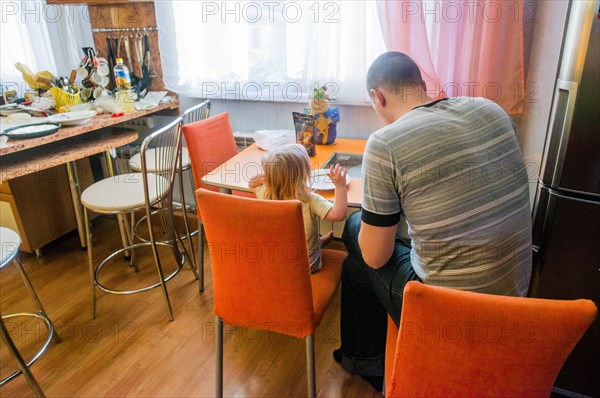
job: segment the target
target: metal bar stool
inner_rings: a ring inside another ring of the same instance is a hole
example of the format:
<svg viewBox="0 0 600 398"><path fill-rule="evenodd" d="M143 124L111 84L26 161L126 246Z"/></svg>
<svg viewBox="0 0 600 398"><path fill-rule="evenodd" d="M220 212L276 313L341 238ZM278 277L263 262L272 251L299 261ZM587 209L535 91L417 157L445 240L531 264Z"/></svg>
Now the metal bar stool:
<svg viewBox="0 0 600 398"><path fill-rule="evenodd" d="M183 173L187 171L192 189L195 189L193 174L191 170L191 163L187 147L182 147L178 170L180 200L183 211L185 231L185 236L180 236L180 239L189 241L189 255L191 260L200 270L202 264L196 262L196 256L194 246L191 238L197 234L201 227L200 221L196 229L192 231L189 225L188 212L195 215L197 210L195 195L191 194L194 200L194 205L192 209L186 204L183 179ZM209 117L211 102L210 100L206 100L201 103L189 108L182 113L183 125L203 120ZM141 154L137 153L130 159L128 164L130 169L135 172L141 172ZM154 173L164 173L164 170L159 170L154 162L152 162L154 149L147 150L147 157L151 161L147 163L148 171ZM146 217L142 217L135 225L134 232L134 237L142 241L146 242L148 241L137 233L138 227ZM200 274L200 291L203 291L203 274ZM200 254L199 262L203 262L202 250ZM203 244L200 241L199 245ZM202 233L199 238L202 237Z"/></svg>
<svg viewBox="0 0 600 398"><path fill-rule="evenodd" d="M0 381L0 386L5 384L20 374L23 373L37 397L44 397L44 394L29 368L47 349L52 339L57 343L61 342L61 338L56 331L52 322L47 315L22 265L17 256L19 247L21 242L19 235L11 229L0 227L0 270L11 263L15 264L20 275L28 291L38 310L38 314L30 313L19 313L0 316L0 334L8 349L18 365L19 369L10 375ZM46 340L40 350L36 353L32 359L27 362L22 357L14 343L4 323L4 319L16 318L17 317L34 317L42 320L48 329L48 335Z"/></svg>
<svg viewBox="0 0 600 398"><path fill-rule="evenodd" d="M95 183L84 191L81 197L84 212L92 293L92 319L96 318L96 288L108 293L122 295L138 293L161 287L169 319L174 319L166 284L170 280L182 269L186 258L185 247L176 232L173 210L173 191L177 167L181 153L181 117L143 139L141 150L141 173L133 173L110 177ZM149 233L149 242L134 243L134 230L128 231L129 246L113 253L107 257L98 265L94 266L92 241L88 214L89 210L103 214L130 215L144 209ZM128 290L115 289L102 284L99 279L100 272L107 262L125 250L130 250L133 269L137 271L135 249L151 246L159 281L144 287ZM177 264L176 270L165 277L158 251L158 246L170 248ZM167 234L167 241L157 241L151 217L157 208L159 209ZM161 174L149 172L149 164L154 164L155 170L162 170ZM189 264L196 278L199 278L194 263Z"/></svg>

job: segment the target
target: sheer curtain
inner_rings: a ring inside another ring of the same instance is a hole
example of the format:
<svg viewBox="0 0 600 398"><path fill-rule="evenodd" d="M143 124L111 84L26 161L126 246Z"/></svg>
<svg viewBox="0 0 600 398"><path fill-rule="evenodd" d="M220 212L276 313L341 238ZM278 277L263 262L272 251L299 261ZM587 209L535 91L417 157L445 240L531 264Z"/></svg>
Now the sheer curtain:
<svg viewBox="0 0 600 398"><path fill-rule="evenodd" d="M21 73L14 66L16 62L24 63L35 73L46 69L55 75L68 75L71 70L77 67L83 54L81 50L81 46L93 46L93 40L87 11L87 7L70 5L46 5L45 1L24 1L22 2L2 2L2 22L0 26L0 58L2 85L8 89L16 89L20 95L30 87L23 81Z"/></svg>
<svg viewBox="0 0 600 398"><path fill-rule="evenodd" d="M157 21L160 31L159 42L166 86L173 91L192 97L255 101L277 101L306 102L312 88L327 84L331 95L345 103L366 103L368 99L364 82L368 65L386 49L378 22L375 2L367 1L256 2L250 1L223 2L203 1L162 1L155 3Z"/></svg>
<svg viewBox="0 0 600 398"><path fill-rule="evenodd" d="M402 51L413 57L422 70L430 94L434 97L446 94L450 96L481 96L495 101L510 114L523 114L524 92L523 22L535 16L525 10L523 0L507 1L481 1L461 2L442 0L413 0L401 1L377 2L379 17L388 50Z"/></svg>

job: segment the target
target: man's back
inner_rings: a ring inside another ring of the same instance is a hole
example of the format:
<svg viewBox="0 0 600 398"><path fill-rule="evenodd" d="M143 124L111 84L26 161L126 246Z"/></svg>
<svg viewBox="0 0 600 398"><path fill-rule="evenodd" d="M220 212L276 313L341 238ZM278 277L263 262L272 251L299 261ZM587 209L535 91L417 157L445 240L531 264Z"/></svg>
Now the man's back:
<svg viewBox="0 0 600 398"><path fill-rule="evenodd" d="M499 106L485 99L460 97L436 102L428 106L417 108L372 135L367 148L364 167L364 209L379 214L393 214L401 209L407 220L412 241L411 262L416 273L425 283L460 289L506 295L525 295L529 284L531 269L531 223L527 175L511 121ZM391 174L391 180L384 179Z"/></svg>

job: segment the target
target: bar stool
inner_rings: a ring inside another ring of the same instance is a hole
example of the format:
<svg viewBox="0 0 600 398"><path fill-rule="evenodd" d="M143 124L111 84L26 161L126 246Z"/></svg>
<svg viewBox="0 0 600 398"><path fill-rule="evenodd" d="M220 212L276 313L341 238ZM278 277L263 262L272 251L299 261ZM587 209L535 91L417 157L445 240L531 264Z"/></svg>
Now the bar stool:
<svg viewBox="0 0 600 398"><path fill-rule="evenodd" d="M92 293L92 319L96 318L96 288L111 294L125 295L143 292L161 286L169 319L174 319L166 283L180 272L185 262L186 249L176 232L173 211L173 191L176 172L181 154L181 128L182 118L180 117L144 139L141 148L141 173L132 173L110 177L95 183L86 189L81 196L84 212ZM130 215L144 209L149 233L149 240L134 244L134 224L128 233L129 245L116 251L104 259L98 266L94 266L92 241L89 222L88 212L93 211L103 214ZM131 252L131 264L137 272L135 250L145 246L151 246L159 281L144 287L128 290L115 289L102 284L99 279L100 272L110 259L127 250ZM176 270L165 278L157 246L170 248L177 264ZM167 235L167 241L160 241L156 239L151 217L159 209ZM197 280L198 276L195 264L190 262L190 266ZM150 163L161 173L153 173L149 171Z"/></svg>
<svg viewBox="0 0 600 398"><path fill-rule="evenodd" d="M188 212L196 216L197 210L195 195L192 195L194 202L194 208L188 207L185 198L183 179L183 173L187 171L192 189L195 189L193 174L191 170L191 163L189 153L187 147L182 146L179 164L177 172L179 179L179 189L181 200L181 206L183 210L185 232L185 236L179 236L182 240L186 239L189 243L189 252L191 257L191 261L200 268L200 264L196 263L196 257L192 237L198 234L198 227L192 231L189 225ZM203 120L209 117L211 102L210 100L206 100L201 103L189 108L182 113L183 125ZM147 167L148 172L163 174L165 171L159 169L153 159L155 158L154 149L149 149L146 153L148 158ZM135 172L141 172L141 153L137 153L130 159L128 164L130 169ZM134 237L146 243L148 241L137 233L138 227L144 220L145 216L135 223L134 233ZM203 263L203 257L198 260ZM153 214L158 212L154 210Z"/></svg>
<svg viewBox="0 0 600 398"><path fill-rule="evenodd" d="M61 338L56 331L52 322L47 315L20 261L17 256L21 241L19 235L12 230L4 227L0 227L0 270L12 263L16 265L18 271L28 291L38 310L38 314L30 313L18 313L0 316L0 334L8 349L12 356L18 364L19 369L10 375L0 381L0 386L5 384L20 374L23 373L34 392L37 397L44 397L44 394L29 368L47 349L52 339L57 343L61 342ZM43 321L48 329L48 336L42 347L29 362L25 362L9 334L3 320L17 317L32 317L37 318Z"/></svg>

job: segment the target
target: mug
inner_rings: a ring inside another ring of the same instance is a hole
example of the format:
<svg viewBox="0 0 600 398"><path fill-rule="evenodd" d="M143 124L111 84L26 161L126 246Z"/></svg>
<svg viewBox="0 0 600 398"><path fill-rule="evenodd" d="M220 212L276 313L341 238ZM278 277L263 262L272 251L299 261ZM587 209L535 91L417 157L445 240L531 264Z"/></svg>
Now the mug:
<svg viewBox="0 0 600 398"><path fill-rule="evenodd" d="M110 72L108 61L104 58L97 58L97 64L96 69L98 73L102 76L108 76Z"/></svg>
<svg viewBox="0 0 600 398"><path fill-rule="evenodd" d="M89 74L87 69L85 67L81 66L76 69L77 76L81 78L82 79L86 78L88 75Z"/></svg>
<svg viewBox="0 0 600 398"><path fill-rule="evenodd" d="M93 91L91 88L83 87L81 91L81 96L83 100L88 100L92 95Z"/></svg>
<svg viewBox="0 0 600 398"><path fill-rule="evenodd" d="M95 72L93 72L91 76L91 80L96 84L100 85L103 79L103 75L102 77L97 71Z"/></svg>
<svg viewBox="0 0 600 398"><path fill-rule="evenodd" d="M103 87L99 86L97 86L93 91L93 95L94 99L98 99L102 95L103 89L104 91Z"/></svg>
<svg viewBox="0 0 600 398"><path fill-rule="evenodd" d="M101 82L99 84L100 86L105 87L109 84L110 80L107 76L103 76Z"/></svg>

